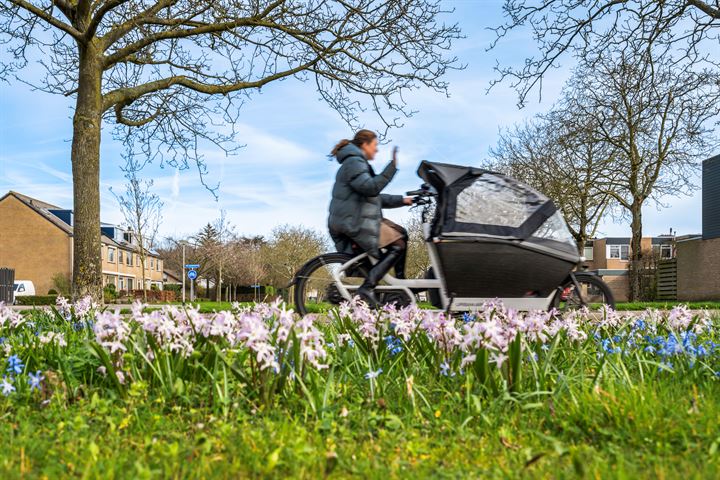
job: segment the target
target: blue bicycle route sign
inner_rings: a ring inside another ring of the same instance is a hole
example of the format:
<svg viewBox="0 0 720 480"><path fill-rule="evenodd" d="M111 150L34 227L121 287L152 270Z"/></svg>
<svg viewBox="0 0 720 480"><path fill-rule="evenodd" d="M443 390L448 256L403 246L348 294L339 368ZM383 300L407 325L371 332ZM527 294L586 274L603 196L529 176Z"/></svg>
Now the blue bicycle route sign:
<svg viewBox="0 0 720 480"><path fill-rule="evenodd" d="M187 273L187 277L191 280L195 280L197 277L197 271L195 270L189 270Z"/></svg>

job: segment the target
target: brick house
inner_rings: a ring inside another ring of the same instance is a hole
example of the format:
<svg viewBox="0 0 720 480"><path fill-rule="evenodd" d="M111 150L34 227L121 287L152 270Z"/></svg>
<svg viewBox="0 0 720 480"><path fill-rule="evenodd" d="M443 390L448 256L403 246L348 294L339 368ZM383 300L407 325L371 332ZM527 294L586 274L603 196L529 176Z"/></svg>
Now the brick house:
<svg viewBox="0 0 720 480"><path fill-rule="evenodd" d="M19 280L30 280L34 283L37 295L42 295L55 288L53 278L58 274L69 280L72 276L73 240L73 211L11 191L0 198L0 266L15 269L15 278ZM142 272L139 248L133 234L115 225L101 223L101 252L103 281L104 285L114 284L118 290L142 289ZM145 284L148 289L153 285L162 288L163 280L163 263L156 253L147 251L146 259Z"/></svg>
<svg viewBox="0 0 720 480"><path fill-rule="evenodd" d="M702 234L689 237L677 242L677 292L678 300L685 301L695 301L720 300L720 154L704 161L702 167Z"/></svg>
<svg viewBox="0 0 720 480"><path fill-rule="evenodd" d="M610 286L616 301L627 301L629 288L628 273L631 237L608 237L590 240L586 242L584 254L588 271L596 272ZM655 237L644 237L640 240L643 252L657 254L659 259L675 258L674 235L662 235Z"/></svg>

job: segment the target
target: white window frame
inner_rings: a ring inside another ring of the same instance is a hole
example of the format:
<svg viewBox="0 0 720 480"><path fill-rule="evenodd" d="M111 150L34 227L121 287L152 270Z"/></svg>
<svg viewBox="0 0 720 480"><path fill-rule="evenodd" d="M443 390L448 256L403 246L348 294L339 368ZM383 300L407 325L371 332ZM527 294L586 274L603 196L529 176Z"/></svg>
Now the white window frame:
<svg viewBox="0 0 720 480"><path fill-rule="evenodd" d="M108 262L111 263L115 263L115 248L111 247L108 247Z"/></svg>
<svg viewBox="0 0 720 480"><path fill-rule="evenodd" d="M594 260L594 247L592 246L585 246L583 252L583 256L584 256L586 260L590 261Z"/></svg>
<svg viewBox="0 0 720 480"><path fill-rule="evenodd" d="M672 257L672 245L670 244L661 244L660 247L660 258L663 259L671 259ZM667 256L664 255L664 252L668 252Z"/></svg>
<svg viewBox="0 0 720 480"><path fill-rule="evenodd" d="M626 244L617 244L613 245L607 245L607 258L612 259L624 261L629 261L629 256L630 246Z"/></svg>

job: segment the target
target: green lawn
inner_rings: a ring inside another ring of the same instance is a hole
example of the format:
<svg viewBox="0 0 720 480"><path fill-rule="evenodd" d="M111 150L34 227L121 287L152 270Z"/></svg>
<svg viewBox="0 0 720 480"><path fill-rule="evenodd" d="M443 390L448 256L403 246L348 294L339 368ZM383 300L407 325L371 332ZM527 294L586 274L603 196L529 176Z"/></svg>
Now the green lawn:
<svg viewBox="0 0 720 480"><path fill-rule="evenodd" d="M350 478L684 478L719 478L720 463L720 316L688 313L603 318L582 312L564 317L546 313L524 315L495 306L474 317L454 318L423 310L373 312L358 304L334 313L333 322L315 322L267 305L215 315L194 315L175 309L134 316L95 310L79 301L70 310L59 313L37 310L23 316L0 306L0 479L27 478ZM224 308L216 303L202 308Z"/></svg>
<svg viewBox="0 0 720 480"><path fill-rule="evenodd" d="M720 310L720 301L689 302L667 301L657 301L653 302L621 302L616 305L616 309L619 311L640 311L649 308L667 310L679 305L685 305L692 309L701 309Z"/></svg>
<svg viewBox="0 0 720 480"><path fill-rule="evenodd" d="M690 382L681 381L610 390L590 390L571 398L541 399L521 404L506 399L466 406L460 394L431 399L434 406L414 414L393 400L330 406L317 420L296 411L251 412L237 406L224 418L205 408L173 405L141 396L126 402L82 398L68 406L52 404L44 408L24 408L5 412L0 429L0 477L5 478L229 478L265 476L311 478L331 477L384 478L718 478L720 435L720 385L716 382L699 389Z"/></svg>

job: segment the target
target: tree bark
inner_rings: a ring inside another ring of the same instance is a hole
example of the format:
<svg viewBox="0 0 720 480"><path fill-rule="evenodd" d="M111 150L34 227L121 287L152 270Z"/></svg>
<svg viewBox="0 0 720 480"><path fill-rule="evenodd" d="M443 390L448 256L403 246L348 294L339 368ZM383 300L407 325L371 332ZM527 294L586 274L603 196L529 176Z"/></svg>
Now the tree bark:
<svg viewBox="0 0 720 480"><path fill-rule="evenodd" d="M631 206L631 227L632 235L630 249L630 259L628 272L629 276L629 301L635 301L641 300L641 285L640 270L642 266L643 251L642 250L642 203L636 201Z"/></svg>
<svg viewBox="0 0 720 480"><path fill-rule="evenodd" d="M102 96L101 92L102 70L98 60L99 55L92 43L80 45L78 89L76 105L73 121L73 134L71 157L73 180L74 227L73 240L73 298L89 295L99 302L103 302L102 287L100 216L100 164L101 114Z"/></svg>

